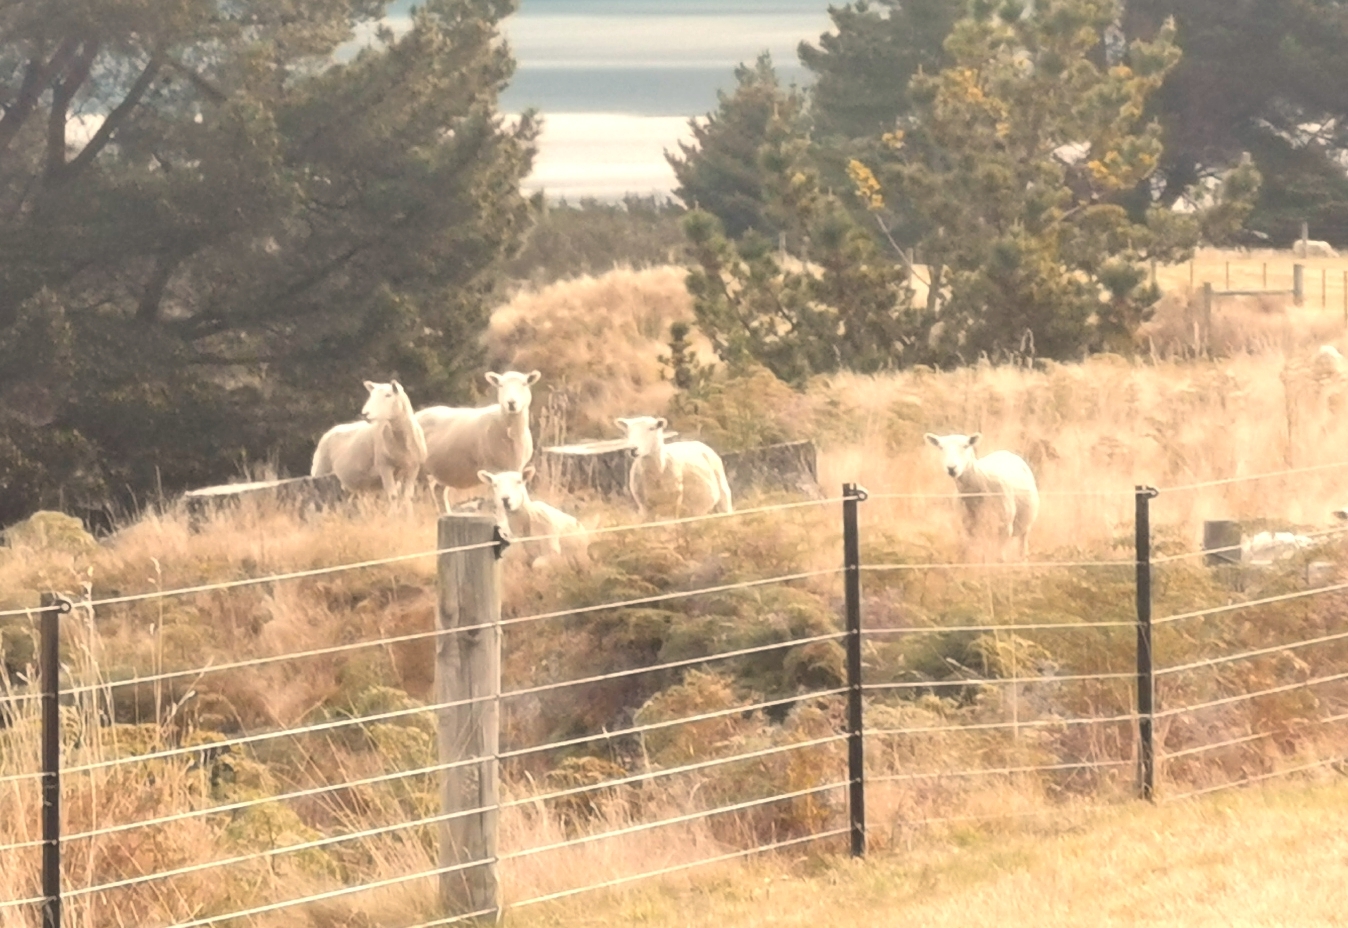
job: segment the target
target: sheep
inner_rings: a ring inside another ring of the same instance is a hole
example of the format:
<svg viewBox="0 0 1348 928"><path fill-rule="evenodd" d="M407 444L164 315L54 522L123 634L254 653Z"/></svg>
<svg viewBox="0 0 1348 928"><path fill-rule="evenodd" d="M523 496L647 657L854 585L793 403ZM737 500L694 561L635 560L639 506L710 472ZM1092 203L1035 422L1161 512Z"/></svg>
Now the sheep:
<svg viewBox="0 0 1348 928"><path fill-rule="evenodd" d="M1321 345L1312 359L1312 370L1315 377L1321 380L1327 380L1345 377L1348 373L1348 363L1340 352L1332 345Z"/></svg>
<svg viewBox="0 0 1348 928"><path fill-rule="evenodd" d="M942 436L926 433L925 440L941 451L944 469L955 481L963 506L963 519L967 534L972 537L978 533L981 519L990 516L995 521L1000 557L1004 560L1007 541L1019 538L1021 559L1029 559L1028 535L1039 509L1039 496L1034 475L1028 464L1017 454L1000 450L977 459L975 447L982 433L967 436L959 434Z"/></svg>
<svg viewBox="0 0 1348 928"><path fill-rule="evenodd" d="M549 537L525 542L525 549L532 557L531 566L535 568L562 558L577 568L588 563L588 533L577 519L546 503L531 499L526 484L535 475L535 467L529 466L522 471L491 472L483 469L477 473L480 481L490 487L498 522L505 538Z"/></svg>
<svg viewBox="0 0 1348 928"><path fill-rule="evenodd" d="M540 373L536 370L528 374L514 372L485 374L486 380L497 388L497 403L479 408L428 407L417 412L416 417L426 436L427 456L424 468L434 495L438 486L442 487L445 510L450 506L449 488L467 489L479 486L479 470L520 472L533 456L533 441L528 420L532 395L530 387L540 379ZM438 508L440 495L436 494Z"/></svg>
<svg viewBox="0 0 1348 928"><path fill-rule="evenodd" d="M1293 243L1292 249L1294 257L1303 258L1339 258L1338 252L1327 242L1316 240L1298 240Z"/></svg>
<svg viewBox="0 0 1348 928"><path fill-rule="evenodd" d="M400 383L395 380L390 383L363 382L370 395L361 411L365 421L341 424L333 427L320 438L312 459L310 475L314 477L335 473L345 490L354 491L383 488L389 499L410 501L421 469L427 457L426 438L414 414L411 402Z"/></svg>
<svg viewBox="0 0 1348 928"><path fill-rule="evenodd" d="M663 431L667 426L667 419L643 416L614 420L625 432L635 456L629 471L629 489L642 518L653 508L673 510L675 517L706 514L714 510L723 513L733 513L731 493L722 460L711 448L699 441L682 441L665 444Z"/></svg>

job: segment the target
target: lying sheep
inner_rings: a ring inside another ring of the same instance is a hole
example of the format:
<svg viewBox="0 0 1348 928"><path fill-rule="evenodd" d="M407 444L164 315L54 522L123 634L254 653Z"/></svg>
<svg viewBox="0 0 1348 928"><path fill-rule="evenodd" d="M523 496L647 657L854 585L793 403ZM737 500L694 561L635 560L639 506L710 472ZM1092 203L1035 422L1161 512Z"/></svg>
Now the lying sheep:
<svg viewBox="0 0 1348 928"><path fill-rule="evenodd" d="M1303 258L1339 258L1337 251L1327 242L1316 240L1309 240L1303 241L1299 239L1294 242L1292 249L1294 257Z"/></svg>
<svg viewBox="0 0 1348 928"><path fill-rule="evenodd" d="M1004 561L1007 541L1020 538L1021 558L1028 559L1028 534L1039 510L1039 496L1033 472L1022 458L1011 452L997 451L978 459L974 449L981 436L981 432L968 436L957 434L942 436L926 433L925 440L941 451L944 469L954 479L961 498L966 531L972 537L978 534L985 519L991 521L999 542L999 554Z"/></svg>
<svg viewBox="0 0 1348 928"><path fill-rule="evenodd" d="M588 533L577 519L546 503L531 499L526 484L535 475L535 468L528 466L522 472L512 471L493 473L486 470L479 471L479 480L490 487L498 522L507 539L537 538L525 543L525 550L532 556L531 565L536 568L564 557L572 566L579 567L588 563Z"/></svg>
<svg viewBox="0 0 1348 928"><path fill-rule="evenodd" d="M412 405L402 386L396 380L390 383L364 382L370 395L361 411L365 421L342 424L332 428L320 438L311 463L311 477L336 474L345 490L354 491L383 488L390 500L410 500L420 471L427 456L426 438L413 413Z"/></svg>
<svg viewBox="0 0 1348 928"><path fill-rule="evenodd" d="M676 517L702 515L714 510L725 513L733 512L731 493L722 461L715 451L700 441L681 441L665 444L663 432L668 422L663 418L644 416L616 419L634 450L635 458L629 470L629 489L642 517L653 509L671 512Z"/></svg>
<svg viewBox="0 0 1348 928"><path fill-rule="evenodd" d="M533 456L533 442L528 420L532 396L530 387L540 379L539 371L526 374L515 372L485 374L487 381L497 388L497 403L481 408L428 407L415 414L426 436L427 454L424 469L438 502L437 487L442 487L445 509L450 505L449 488L468 489L479 485L478 471L521 471Z"/></svg>

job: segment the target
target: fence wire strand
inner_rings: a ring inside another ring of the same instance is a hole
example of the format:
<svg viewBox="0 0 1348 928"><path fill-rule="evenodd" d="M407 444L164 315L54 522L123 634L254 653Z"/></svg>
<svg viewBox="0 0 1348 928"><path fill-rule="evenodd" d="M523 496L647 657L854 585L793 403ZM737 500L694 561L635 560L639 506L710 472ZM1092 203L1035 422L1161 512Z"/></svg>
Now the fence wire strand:
<svg viewBox="0 0 1348 928"><path fill-rule="evenodd" d="M1212 786L1179 794L1164 801L1168 802L1175 802L1252 784L1338 764L1342 762L1342 758L1329 758L1263 774L1255 775L1227 783Z"/></svg>
<svg viewBox="0 0 1348 928"><path fill-rule="evenodd" d="M940 680L863 684L862 689L866 691L878 691L946 686L972 686L981 685L996 686L1050 683L1115 680L1123 679L1136 680L1138 674L1134 673L1112 673L1050 676L1023 678L955 678Z"/></svg>
<svg viewBox="0 0 1348 928"><path fill-rule="evenodd" d="M1154 566L1199 558L1219 554L1240 552L1244 550L1244 543L1234 545L1230 545L1171 555L1153 556L1150 563ZM1316 541L1348 534L1348 527L1337 527L1335 528L1305 533L1295 533L1298 537ZM1280 558L1271 563L1276 563L1284 559Z"/></svg>
<svg viewBox="0 0 1348 928"><path fill-rule="evenodd" d="M1348 583L1340 583L1322 587L1273 596L1239 603L1235 603L1156 618L1152 622L1153 626L1195 618L1200 618L1223 613L1310 597L1322 594L1348 590Z"/></svg>
<svg viewBox="0 0 1348 928"><path fill-rule="evenodd" d="M1348 679L1348 672L1331 675L1246 693L1239 694L1189 706L1179 707L1155 713L1154 718L1162 718L1209 709L1294 690L1316 686Z"/></svg>
<svg viewBox="0 0 1348 928"><path fill-rule="evenodd" d="M501 855L499 860L508 861L603 840L628 836L664 827L702 820L716 815L727 814L847 787L851 781L846 780L821 786L808 788L683 815L648 823L641 823L623 828L525 849Z"/></svg>
<svg viewBox="0 0 1348 928"><path fill-rule="evenodd" d="M863 628L862 633L863 637L872 636L994 631L1029 631L1074 630L1104 628L1136 628L1137 622L1108 621L1103 622L1031 623L1016 623L993 625L949 626L898 627L884 628Z"/></svg>
<svg viewBox="0 0 1348 928"><path fill-rule="evenodd" d="M663 876L695 868L782 849L850 833L848 828L839 828L828 831L758 846L688 863L680 864L543 895L512 903L509 908L520 908L530 905L552 901L584 893L617 887L631 882Z"/></svg>
<svg viewBox="0 0 1348 928"><path fill-rule="evenodd" d="M1001 730L1013 730L1017 728L1029 728L1089 725L1135 722L1137 714L1119 715L1120 716L1061 719L1042 719L1013 722L979 723L968 725L943 726L891 729L864 729L864 736L884 736Z"/></svg>
<svg viewBox="0 0 1348 928"><path fill-rule="evenodd" d="M1087 769L1100 769L1131 765L1133 760L1118 760L1114 761L1095 761L1048 765L990 768L955 771L933 771L929 772L873 776L867 778L869 783L876 784L889 782L938 779L947 778L971 778L976 777Z"/></svg>
<svg viewBox="0 0 1348 928"><path fill-rule="evenodd" d="M1158 677L1199 669L1218 666L1234 662L1251 659L1272 654L1278 654L1320 644L1329 643L1334 641L1348 639L1348 632L1342 632L1310 639L1304 639L1296 642L1263 648L1197 661L1156 670L1153 676Z"/></svg>
<svg viewBox="0 0 1348 928"><path fill-rule="evenodd" d="M1205 744L1177 751L1158 754L1158 761L1163 760L1167 761L1248 743L1277 735L1280 733L1271 731L1250 734L1219 742ZM1326 725L1348 720L1348 712L1318 719L1314 719L1304 723L1298 727L1297 731L1314 726Z"/></svg>

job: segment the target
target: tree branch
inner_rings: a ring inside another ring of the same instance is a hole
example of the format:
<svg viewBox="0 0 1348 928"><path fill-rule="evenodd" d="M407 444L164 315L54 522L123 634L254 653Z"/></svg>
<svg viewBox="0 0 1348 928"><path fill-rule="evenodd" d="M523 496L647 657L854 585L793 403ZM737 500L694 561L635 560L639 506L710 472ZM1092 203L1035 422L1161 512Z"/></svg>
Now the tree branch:
<svg viewBox="0 0 1348 928"><path fill-rule="evenodd" d="M62 167L59 178L62 182L70 180L88 165L106 145L115 131L127 118L148 89L164 63L164 59L156 52L121 102L109 113L93 136L74 159Z"/></svg>
<svg viewBox="0 0 1348 928"><path fill-rule="evenodd" d="M67 76L52 87L52 102L48 120L45 178L48 182L55 181L65 165L66 143L66 133L69 105L78 89L88 78L100 44L97 39L86 39L80 53L67 70Z"/></svg>
<svg viewBox="0 0 1348 928"><path fill-rule="evenodd" d="M24 78L17 98L14 103L5 108L4 116L0 118L0 153L5 150L21 128L23 124L36 108L39 99L54 75L65 69L79 47L79 39L66 37L48 61L30 60L25 70Z"/></svg>

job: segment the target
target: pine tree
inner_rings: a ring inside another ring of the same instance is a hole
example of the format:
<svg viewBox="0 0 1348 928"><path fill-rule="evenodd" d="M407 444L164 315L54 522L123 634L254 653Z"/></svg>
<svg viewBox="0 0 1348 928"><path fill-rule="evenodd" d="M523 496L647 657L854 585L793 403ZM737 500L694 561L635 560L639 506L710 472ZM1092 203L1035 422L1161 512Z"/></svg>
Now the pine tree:
<svg viewBox="0 0 1348 928"><path fill-rule="evenodd" d="M496 31L512 0L426 0L403 36L373 29L385 6L371 0L242 0L228 5L115 2L72 5L54 0L15 0L0 10L0 393L9 414L0 425L0 523L57 500L197 485L230 475L240 457L276 456L292 471L305 469L313 440L328 424L354 418L361 401L360 380L399 376L417 401L448 400L476 373L475 337L485 323L494 267L514 248L531 212L517 185L529 168L537 126L531 115L506 123L495 103L514 66ZM347 54L358 27L376 35L358 54Z"/></svg>
<svg viewBox="0 0 1348 928"><path fill-rule="evenodd" d="M727 234L736 239L751 229L768 236L777 234L781 225L767 212L764 172L759 159L772 122L791 124L800 118L805 101L801 91L781 86L768 53L764 52L752 66L741 65L735 69L736 88L730 94L720 93L718 110L702 119L690 120L694 143L679 142L680 152L665 155L680 185L673 191L688 209L703 209L719 218Z"/></svg>
<svg viewBox="0 0 1348 928"><path fill-rule="evenodd" d="M1039 355L1067 359L1095 349L1126 349L1157 296L1146 271L1149 262L1182 259L1197 238L1195 222L1135 199L1158 168L1161 155L1160 127L1143 119L1146 103L1179 58L1172 30L1163 30L1152 42L1132 42L1125 62L1107 68L1100 59L1101 37L1118 16L1115 0L1039 0L1031 15L1019 3L977 1L946 42L950 67L914 78L910 91L917 105L912 118L882 138L888 153L876 172L857 164L857 178L874 177L875 190L858 189L860 199L884 197L894 190L913 206L927 230L919 247L931 274L930 302L939 361L1018 352L1031 343Z"/></svg>

